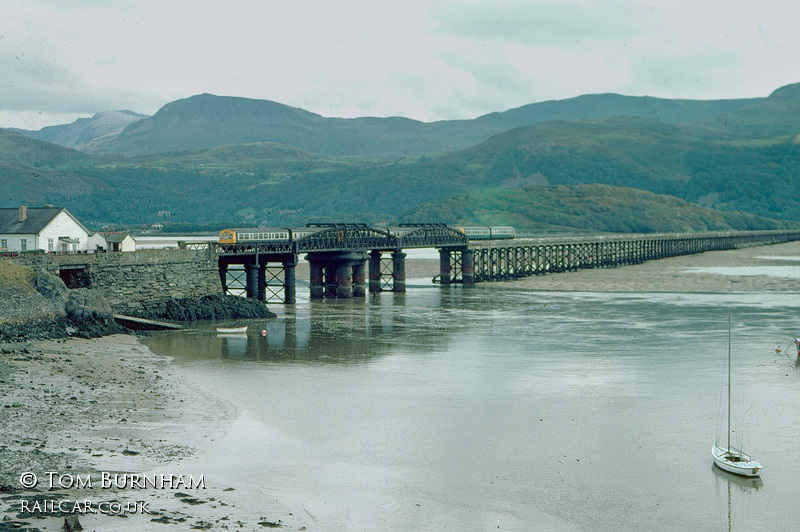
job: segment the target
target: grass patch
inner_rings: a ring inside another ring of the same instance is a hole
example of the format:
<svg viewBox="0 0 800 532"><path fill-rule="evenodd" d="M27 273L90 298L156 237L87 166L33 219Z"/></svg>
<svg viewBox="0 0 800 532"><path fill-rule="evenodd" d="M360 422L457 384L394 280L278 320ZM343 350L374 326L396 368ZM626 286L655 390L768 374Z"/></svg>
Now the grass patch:
<svg viewBox="0 0 800 532"><path fill-rule="evenodd" d="M34 274L32 270L28 268L14 264L4 260L0 260L0 286L31 286L31 279L33 278Z"/></svg>

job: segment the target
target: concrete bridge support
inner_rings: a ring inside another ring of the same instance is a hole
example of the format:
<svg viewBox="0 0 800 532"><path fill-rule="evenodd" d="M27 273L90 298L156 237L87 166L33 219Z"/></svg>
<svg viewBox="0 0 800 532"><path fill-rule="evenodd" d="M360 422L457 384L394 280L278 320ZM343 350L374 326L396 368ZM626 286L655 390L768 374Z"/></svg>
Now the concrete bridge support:
<svg viewBox="0 0 800 532"><path fill-rule="evenodd" d="M245 264L246 280L245 284L246 294L247 298L257 298L262 300L263 292L259 288L259 274L261 269L257 263L250 262Z"/></svg>
<svg viewBox="0 0 800 532"><path fill-rule="evenodd" d="M348 299L353 298L353 265L347 262L341 261L336 263L335 271L336 275L334 280L336 284L336 290L335 294L337 298Z"/></svg>
<svg viewBox="0 0 800 532"><path fill-rule="evenodd" d="M379 250L374 250L370 252L369 263L369 289L370 293L378 293L382 291L381 253Z"/></svg>
<svg viewBox="0 0 800 532"><path fill-rule="evenodd" d="M355 297L366 297L366 287L365 276L367 255L363 252L344 252L342 253L314 253L306 256L310 266L310 295L312 299L320 299L327 297L348 299Z"/></svg>
<svg viewBox="0 0 800 532"><path fill-rule="evenodd" d="M462 252L462 283L466 286L473 286L475 282L475 267L474 254L473 250L465 249Z"/></svg>
<svg viewBox="0 0 800 532"><path fill-rule="evenodd" d="M393 270L393 292L406 292L405 258L408 254L398 251L393 253L392 252Z"/></svg>
<svg viewBox="0 0 800 532"><path fill-rule="evenodd" d="M324 279L324 267L322 261L312 261L306 257L309 262L310 268L310 295L311 299L321 299L324 297L325 291L323 279Z"/></svg>
<svg viewBox="0 0 800 532"><path fill-rule="evenodd" d="M361 261L353 266L352 277L353 297L366 297L366 261L362 259Z"/></svg>
<svg viewBox="0 0 800 532"><path fill-rule="evenodd" d="M439 250L440 258L440 271L439 280L442 285L449 285L451 282L451 274L450 249L444 248Z"/></svg>
<svg viewBox="0 0 800 532"><path fill-rule="evenodd" d="M289 259L284 260L283 264L284 272L284 303L289 304L294 304L296 301L296 274L297 258L293 256Z"/></svg>

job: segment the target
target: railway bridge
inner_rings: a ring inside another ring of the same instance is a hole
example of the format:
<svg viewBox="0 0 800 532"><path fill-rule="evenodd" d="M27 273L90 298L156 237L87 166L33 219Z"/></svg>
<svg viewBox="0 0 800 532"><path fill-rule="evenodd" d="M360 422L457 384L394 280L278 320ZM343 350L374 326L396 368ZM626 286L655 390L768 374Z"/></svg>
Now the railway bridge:
<svg viewBox="0 0 800 532"><path fill-rule="evenodd" d="M407 226L399 236L383 228L370 227L364 224L328 224L325 228L299 238L276 241L251 241L232 244L211 243L211 252L217 262L223 290L228 293L234 284L242 287L248 297L291 304L296 301L296 267L303 253L310 266L310 295L312 299L365 297L367 292L405 292L405 250L416 248L437 248L440 258L439 273L434 280L444 285L458 283L468 286L478 282L503 280L589 268L615 267L675 256L800 240L800 230L724 232L669 234L633 234L598 236L519 238L507 240L471 241L464 233L443 224L421 224Z"/></svg>

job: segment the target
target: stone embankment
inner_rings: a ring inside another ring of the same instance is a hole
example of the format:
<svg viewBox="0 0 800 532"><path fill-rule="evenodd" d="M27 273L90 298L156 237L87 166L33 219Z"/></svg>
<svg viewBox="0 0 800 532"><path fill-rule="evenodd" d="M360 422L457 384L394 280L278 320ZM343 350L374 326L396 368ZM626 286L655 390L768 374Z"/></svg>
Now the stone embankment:
<svg viewBox="0 0 800 532"><path fill-rule="evenodd" d="M144 250L133 252L78 254L58 254L48 253L25 255L12 259L12 263L35 270L43 269L61 277L71 287L85 287L101 294L117 314L132 315L161 305L163 301L223 293L215 260L210 259L208 251L198 250Z"/></svg>
<svg viewBox="0 0 800 532"><path fill-rule="evenodd" d="M85 288L68 289L59 276L39 268L28 282L0 283L0 343L17 342L41 339L71 337L93 338L127 331L115 321L113 308L99 291ZM151 304L147 310L131 313L144 318L185 322L198 320L217 319L269 318L274 316L263 303L250 299L214 294L206 296L162 300Z"/></svg>

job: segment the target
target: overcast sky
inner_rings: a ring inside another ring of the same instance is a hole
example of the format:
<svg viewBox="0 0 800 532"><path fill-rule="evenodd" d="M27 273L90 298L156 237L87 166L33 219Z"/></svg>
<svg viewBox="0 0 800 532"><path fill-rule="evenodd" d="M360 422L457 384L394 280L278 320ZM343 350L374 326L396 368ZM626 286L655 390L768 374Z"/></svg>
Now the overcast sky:
<svg viewBox="0 0 800 532"><path fill-rule="evenodd" d="M604 92L672 98L711 99L766 96L780 86L800 81L800 31L796 30L800 7L787 0L721 1L717 0L443 0L439 1L397 0L286 0L1 0L0 5L0 127L40 128L47 125L68 123L102 110L125 109L151 115L168 102L202 93L273 100L328 116L402 116L427 121L474 117L536 102Z"/></svg>

